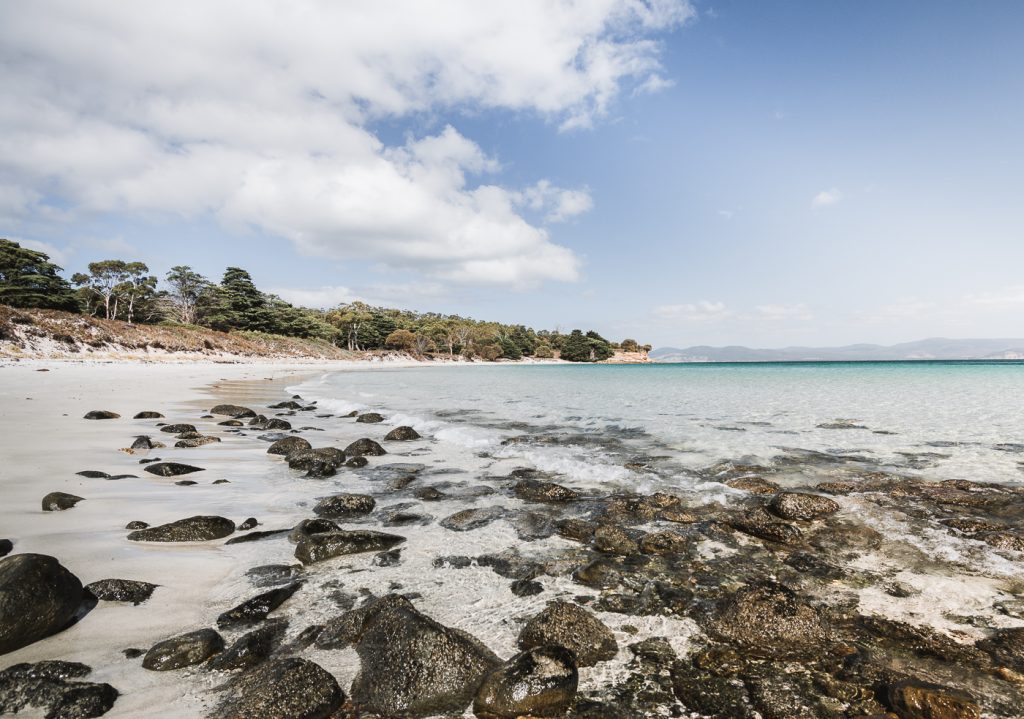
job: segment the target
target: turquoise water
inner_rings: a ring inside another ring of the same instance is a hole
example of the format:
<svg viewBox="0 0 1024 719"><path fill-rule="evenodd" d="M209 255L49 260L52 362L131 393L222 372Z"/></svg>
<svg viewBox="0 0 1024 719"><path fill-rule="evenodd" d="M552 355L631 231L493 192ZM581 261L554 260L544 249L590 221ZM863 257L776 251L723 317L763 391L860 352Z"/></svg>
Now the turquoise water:
<svg viewBox="0 0 1024 719"><path fill-rule="evenodd" d="M1024 361L938 361L926 362L772 363L609 365L473 365L390 368L331 373L298 389L333 411L371 408L387 414L391 424L410 424L452 450L520 457L524 464L560 472L582 483L633 484L644 481L683 486L700 482L699 471L721 461L772 463L799 451L863 457L869 463L938 479L963 478L981 481L1014 482L1024 480ZM623 467L632 459L659 456L658 470L645 477ZM515 444L501 444L516 436L528 440Z"/></svg>

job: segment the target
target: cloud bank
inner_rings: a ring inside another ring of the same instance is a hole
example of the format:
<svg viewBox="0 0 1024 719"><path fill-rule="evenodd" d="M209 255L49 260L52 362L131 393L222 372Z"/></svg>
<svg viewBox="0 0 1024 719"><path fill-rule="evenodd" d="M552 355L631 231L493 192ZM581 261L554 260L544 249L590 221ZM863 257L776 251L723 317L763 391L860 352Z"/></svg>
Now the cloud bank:
<svg viewBox="0 0 1024 719"><path fill-rule="evenodd" d="M668 84L659 72L657 35L687 22L695 14L686 0L449 1L443 4L396 0L366 3L224 1L204 3L41 0L0 5L0 80L6 92L0 108L0 219L74 218L79 213L168 213L188 219L212 216L234 232L251 228L290 240L301 253L317 257L371 260L446 280L527 285L546 280L574 280L580 269L575 253L553 242L548 226L590 210L593 201L585 188L560 188L541 178L530 188L509 188L495 181L501 163L453 127L388 145L374 130L380 121L482 110L529 112L568 130L587 127L606 114L623 90L652 91Z"/></svg>

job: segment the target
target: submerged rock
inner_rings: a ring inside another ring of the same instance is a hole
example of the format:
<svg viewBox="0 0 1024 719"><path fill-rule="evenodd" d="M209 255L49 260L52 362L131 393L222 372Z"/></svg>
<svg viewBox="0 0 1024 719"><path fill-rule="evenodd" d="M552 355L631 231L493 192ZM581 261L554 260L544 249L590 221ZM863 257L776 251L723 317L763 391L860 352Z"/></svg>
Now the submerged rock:
<svg viewBox="0 0 1024 719"><path fill-rule="evenodd" d="M257 519L253 517L249 517L237 526L238 531L247 531L254 528L258 525Z"/></svg>
<svg viewBox="0 0 1024 719"><path fill-rule="evenodd" d="M256 412L250 408L242 406L229 404L219 404L211 409L210 413L214 415L219 415L228 416L234 419L256 417Z"/></svg>
<svg viewBox="0 0 1024 719"><path fill-rule="evenodd" d="M83 602L83 588L80 580L53 557L39 554L18 554L0 559L0 655L16 650L63 630L71 623Z"/></svg>
<svg viewBox="0 0 1024 719"><path fill-rule="evenodd" d="M84 415L84 419L93 420L115 419L120 418L120 415L112 411L94 410Z"/></svg>
<svg viewBox="0 0 1024 719"><path fill-rule="evenodd" d="M166 477L170 477L183 475L201 471L205 471L205 469L189 465L171 462L158 462L160 463L150 464L145 467L145 471L155 475Z"/></svg>
<svg viewBox="0 0 1024 719"><path fill-rule="evenodd" d="M148 600L158 585L142 581L119 579L104 579L86 585L85 589L90 592L98 599L103 601L130 602L136 605Z"/></svg>
<svg viewBox="0 0 1024 719"><path fill-rule="evenodd" d="M474 508L459 511L441 520L439 524L447 529L460 532L469 531L480 528L506 516L506 510L498 506Z"/></svg>
<svg viewBox="0 0 1024 719"><path fill-rule="evenodd" d="M26 663L16 664L0 671L0 715L16 714L27 708L32 707L45 711L45 719L81 719L101 716L111 709L120 693L110 684L72 681L88 675L91 671L89 666L75 662L51 660L30 664Z"/></svg>
<svg viewBox="0 0 1024 719"><path fill-rule="evenodd" d="M108 473L96 470L82 470L84 471L77 472L76 475L92 479L108 479L111 477Z"/></svg>
<svg viewBox="0 0 1024 719"><path fill-rule="evenodd" d="M302 582L294 582L285 586L276 588L256 596L221 614L216 621L219 629L227 629L259 622L265 619L270 612L277 608L301 588Z"/></svg>
<svg viewBox="0 0 1024 719"><path fill-rule="evenodd" d="M160 427L161 432L173 434L179 434L187 432L196 432L197 430L194 425L183 423L179 423L177 424L170 424Z"/></svg>
<svg viewBox="0 0 1024 719"><path fill-rule="evenodd" d="M278 418L272 418L267 421L264 426L264 430L291 430L292 426L289 421Z"/></svg>
<svg viewBox="0 0 1024 719"><path fill-rule="evenodd" d="M224 640L216 630L206 628L168 639L156 644L146 653L142 664L144 668L155 671L164 671L173 670L202 663L224 649Z"/></svg>
<svg viewBox="0 0 1024 719"><path fill-rule="evenodd" d="M742 588L719 602L709 625L711 631L726 641L743 649L753 656L769 658L818 654L827 647L829 632L823 620L815 609L799 598L792 589L776 582L764 582Z"/></svg>
<svg viewBox="0 0 1024 719"><path fill-rule="evenodd" d="M780 492L774 496L769 504L769 509L779 517L789 520L814 520L838 512L840 507L834 500L820 495L790 492Z"/></svg>
<svg viewBox="0 0 1024 719"><path fill-rule="evenodd" d="M288 454L286 460L290 469L309 471L320 465L327 465L336 469L344 464L346 456L342 450L330 447L298 450Z"/></svg>
<svg viewBox="0 0 1024 719"><path fill-rule="evenodd" d="M308 441L298 436L288 436L273 442L267 450L267 454L287 455L300 450L308 450L312 448Z"/></svg>
<svg viewBox="0 0 1024 719"><path fill-rule="evenodd" d="M148 450L154 448L154 444L149 436L142 435L137 437L129 448L136 450Z"/></svg>
<svg viewBox="0 0 1024 719"><path fill-rule="evenodd" d="M381 414L373 412L369 412L358 415L355 422L362 423L380 423L384 421L384 418Z"/></svg>
<svg viewBox="0 0 1024 719"><path fill-rule="evenodd" d="M166 524L139 530L131 532L126 538L132 541L175 542L191 542L206 541L223 538L235 532L235 523L229 519L218 516L209 516L197 515Z"/></svg>
<svg viewBox="0 0 1024 719"><path fill-rule="evenodd" d="M750 476L746 477L739 477L726 480L725 484L731 488L761 495L764 494L773 494L779 490L780 486L776 483L758 476Z"/></svg>
<svg viewBox="0 0 1024 719"><path fill-rule="evenodd" d="M283 639L288 625L287 621L283 619L271 620L238 638L224 651L211 659L208 667L215 670L226 671L249 668L255 666L269 657Z"/></svg>
<svg viewBox="0 0 1024 719"><path fill-rule="evenodd" d="M980 708L970 695L948 687L911 679L893 683L888 690L889 703L902 719L979 719L981 715Z"/></svg>
<svg viewBox="0 0 1024 719"><path fill-rule="evenodd" d="M400 426L393 429L386 434L384 438L387 441L408 441L420 439L421 435L414 429L408 426Z"/></svg>
<svg viewBox="0 0 1024 719"><path fill-rule="evenodd" d="M175 448L195 448L209 444L221 442L221 439L217 437L207 436L201 436L201 437L182 439L175 443Z"/></svg>
<svg viewBox="0 0 1024 719"><path fill-rule="evenodd" d="M59 511L73 508L78 502L83 501L84 498L74 495L62 492L52 492L43 497L41 504L43 511Z"/></svg>
<svg viewBox="0 0 1024 719"><path fill-rule="evenodd" d="M405 541L404 537L387 533L365 530L337 531L309 535L301 540L296 546L295 557L305 564L315 563L339 556L358 553L387 550Z"/></svg>
<svg viewBox="0 0 1024 719"><path fill-rule="evenodd" d="M164 415L158 412L154 411L142 411L134 415L133 419L159 419L164 418Z"/></svg>
<svg viewBox="0 0 1024 719"><path fill-rule="evenodd" d="M467 708L484 678L501 664L500 659L477 639L462 631L449 628L420 613L407 599L396 595L388 595L352 612L350 636L360 660L360 670L352 684L352 700L361 710L386 716L423 717L451 712L461 712Z"/></svg>
<svg viewBox="0 0 1024 719"><path fill-rule="evenodd" d="M316 515L333 519L354 517L364 515L372 512L376 505L375 500L370 495L342 493L321 499L314 507L313 511Z"/></svg>
<svg viewBox="0 0 1024 719"><path fill-rule="evenodd" d="M325 719L334 715L346 700L346 696L332 675L317 664L299 657L290 657L272 661L242 675L229 687L229 695L210 716L219 719Z"/></svg>
<svg viewBox="0 0 1024 719"><path fill-rule="evenodd" d="M776 519L763 508L758 507L731 521L730 525L736 530L763 540L785 544L800 542L804 534L798 527Z"/></svg>
<svg viewBox="0 0 1024 719"><path fill-rule="evenodd" d="M486 677L474 696L473 713L481 719L515 719L522 716L537 717L554 717L564 715L575 697L579 678L573 655L565 648L557 646L546 646L525 651L513 657Z"/></svg>
<svg viewBox="0 0 1024 719"><path fill-rule="evenodd" d="M349 459L345 462L345 466L352 469L356 469L366 467L369 463L365 456L356 456Z"/></svg>
<svg viewBox="0 0 1024 719"><path fill-rule="evenodd" d="M373 440L368 438L362 438L353 442L345 448L344 452L346 456L350 457L375 456L381 456L387 453L381 445Z"/></svg>
<svg viewBox="0 0 1024 719"><path fill-rule="evenodd" d="M522 479L516 483L513 489L515 496L522 500L534 502L566 502L573 501L579 498L579 493L556 483L530 479Z"/></svg>
<svg viewBox="0 0 1024 719"><path fill-rule="evenodd" d="M563 647L572 653L578 666L587 667L614 658L618 650L618 645L610 629L586 609L562 600L557 600L549 603L545 610L531 619L519 634L518 643L522 650L553 645Z"/></svg>

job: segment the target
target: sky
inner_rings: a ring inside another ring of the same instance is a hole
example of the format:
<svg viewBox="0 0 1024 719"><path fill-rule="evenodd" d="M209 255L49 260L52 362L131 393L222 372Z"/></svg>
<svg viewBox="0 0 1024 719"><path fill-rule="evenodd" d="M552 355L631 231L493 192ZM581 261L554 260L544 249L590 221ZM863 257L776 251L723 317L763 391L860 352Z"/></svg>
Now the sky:
<svg viewBox="0 0 1024 719"><path fill-rule="evenodd" d="M0 1L0 235L47 252L70 274L99 259L143 260L158 276L183 263L216 280L228 265L246 268L259 286L297 304L327 308L351 300L557 329L594 328L614 340L630 337L659 346L743 344L762 347L908 341L928 337L1024 337L1024 3L1000 0L985 2L578 0L321 2L312 0L191 2L67 0Z"/></svg>

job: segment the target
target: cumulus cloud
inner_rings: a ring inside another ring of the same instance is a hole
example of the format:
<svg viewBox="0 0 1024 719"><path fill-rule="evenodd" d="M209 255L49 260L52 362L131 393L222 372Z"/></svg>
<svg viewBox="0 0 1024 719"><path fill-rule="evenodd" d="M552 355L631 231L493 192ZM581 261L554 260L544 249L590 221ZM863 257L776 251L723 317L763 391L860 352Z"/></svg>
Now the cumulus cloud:
<svg viewBox="0 0 1024 719"><path fill-rule="evenodd" d="M49 257L52 262L62 267L66 265L70 252L60 248L50 243L42 241L15 237L7 237L6 239L16 242L22 247L44 253Z"/></svg>
<svg viewBox="0 0 1024 719"><path fill-rule="evenodd" d="M369 259L447 279L525 285L544 280L574 280L578 274L578 257L553 241L544 223L562 221L589 210L593 203L586 189L559 188L543 180L528 188L505 188L493 179L501 164L452 126L390 146L372 130L377 120L490 108L535 113L566 130L591 126L626 88L654 90L666 84L660 73L656 35L690 20L695 12L686 0L548 0L492 2L453 0L443 5L397 0L368 3L255 3L231 0L188 7L162 0L117 3L40 0L0 6L0 80L6 92L0 111L0 214L40 217L53 207L104 213L171 213L188 218L214 216L232 230L253 227L291 240L300 251L313 256ZM542 222L531 222L522 214L532 208L542 213Z"/></svg>
<svg viewBox="0 0 1024 719"><path fill-rule="evenodd" d="M812 200L811 205L816 208L831 206L837 204L843 197L841 191L836 188L832 188L817 193Z"/></svg>
<svg viewBox="0 0 1024 719"><path fill-rule="evenodd" d="M378 284L365 287L327 286L316 288L289 288L283 287L273 288L268 291L295 305L325 309L356 301L360 301L373 305L408 307L413 303L425 299L432 299L446 295L447 289L439 283L410 282L408 283Z"/></svg>
<svg viewBox="0 0 1024 719"><path fill-rule="evenodd" d="M722 319L732 315L723 302L713 302L704 300L696 303L663 305L655 308L654 314L664 319L699 322Z"/></svg>

